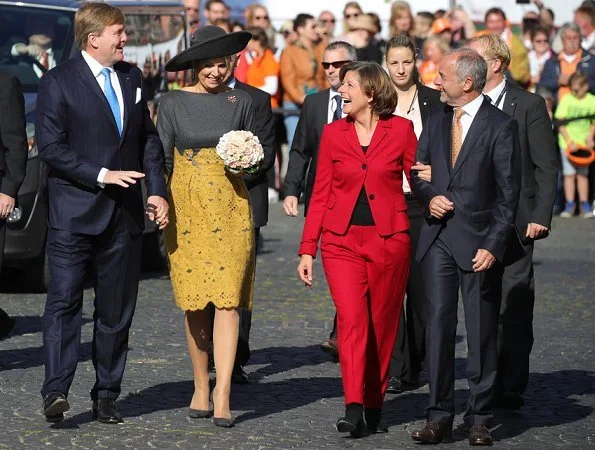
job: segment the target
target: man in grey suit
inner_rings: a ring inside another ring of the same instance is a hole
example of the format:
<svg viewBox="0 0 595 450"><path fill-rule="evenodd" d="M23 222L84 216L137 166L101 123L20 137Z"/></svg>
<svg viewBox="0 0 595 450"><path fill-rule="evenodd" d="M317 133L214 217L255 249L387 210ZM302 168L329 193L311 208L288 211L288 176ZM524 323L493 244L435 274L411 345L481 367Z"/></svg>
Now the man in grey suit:
<svg viewBox="0 0 595 450"><path fill-rule="evenodd" d="M327 46L323 55L322 63L330 88L307 96L303 105L289 155L289 162L284 184L285 197L283 207L286 214L294 217L298 215L298 202L300 195L304 193L305 206L304 215L306 215L314 184L318 154L318 148L324 125L342 118L341 95L337 92L341 84L339 77L341 67L347 63L358 60L355 48L346 42L336 41ZM321 348L338 359L336 332L336 315L333 330L329 338L321 343Z"/></svg>

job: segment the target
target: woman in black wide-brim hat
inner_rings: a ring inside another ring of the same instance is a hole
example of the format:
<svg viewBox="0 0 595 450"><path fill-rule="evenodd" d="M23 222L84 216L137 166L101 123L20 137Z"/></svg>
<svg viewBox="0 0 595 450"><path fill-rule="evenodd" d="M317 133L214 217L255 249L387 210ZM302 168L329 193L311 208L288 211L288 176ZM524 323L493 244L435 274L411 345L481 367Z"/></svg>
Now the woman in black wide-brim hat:
<svg viewBox="0 0 595 450"><path fill-rule="evenodd" d="M213 393L214 423L219 426L233 427L230 408L231 379L237 345L239 324L237 307L251 308L255 263L254 236L248 193L242 178L226 171L222 160L214 151L221 135L233 130L253 130L254 117L250 97L242 91L230 89L223 83L231 64L230 56L242 50L252 36L248 32L227 33L217 26L202 27L192 35L190 47L167 62L166 71L193 70L194 85L164 95L160 104L157 126L166 154L166 173L169 177L170 213L171 221L165 236L170 265L170 273L176 302L185 312L185 328L193 367L195 391L190 404L189 416L193 418L210 417L209 395L208 352L211 333L212 314L211 307L215 308L213 337L216 383Z"/></svg>

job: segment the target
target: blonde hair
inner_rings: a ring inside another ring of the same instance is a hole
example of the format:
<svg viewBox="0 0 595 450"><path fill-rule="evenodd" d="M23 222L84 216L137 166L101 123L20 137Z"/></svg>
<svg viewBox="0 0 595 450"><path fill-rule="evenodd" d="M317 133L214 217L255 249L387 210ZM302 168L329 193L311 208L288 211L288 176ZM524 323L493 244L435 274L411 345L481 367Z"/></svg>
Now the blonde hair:
<svg viewBox="0 0 595 450"><path fill-rule="evenodd" d="M451 50L450 46L447 40L444 38L438 35L431 35L424 41L423 48L424 52L426 50L426 46L433 43L437 45L438 48L442 51L443 55L447 53Z"/></svg>
<svg viewBox="0 0 595 450"><path fill-rule="evenodd" d="M471 42L476 42L480 44L484 51L484 57L486 61L493 60L498 60L502 63L499 72L504 73L507 69L511 61L511 55L507 44L500 36L492 34L484 34L472 39Z"/></svg>
<svg viewBox="0 0 595 450"><path fill-rule="evenodd" d="M391 37L396 35L400 33L397 29L395 24L395 20L405 15L409 16L410 20L410 26L406 33L410 36L412 35L414 26L414 18L409 4L405 1L401 0L397 0L392 4L391 9L391 14L389 22L389 32Z"/></svg>
<svg viewBox="0 0 595 450"><path fill-rule="evenodd" d="M75 43L80 50L84 50L87 46L89 34L94 34L101 35L105 27L125 23L125 17L121 10L116 7L106 3L92 2L86 2L75 14L74 27Z"/></svg>
<svg viewBox="0 0 595 450"><path fill-rule="evenodd" d="M362 15L363 11L360 5L357 1L350 1L345 4L345 5L343 9L343 16L344 16L347 9L350 8L356 9L358 10L360 15ZM347 19L344 18L343 23L343 33L347 32L352 31L348 23Z"/></svg>

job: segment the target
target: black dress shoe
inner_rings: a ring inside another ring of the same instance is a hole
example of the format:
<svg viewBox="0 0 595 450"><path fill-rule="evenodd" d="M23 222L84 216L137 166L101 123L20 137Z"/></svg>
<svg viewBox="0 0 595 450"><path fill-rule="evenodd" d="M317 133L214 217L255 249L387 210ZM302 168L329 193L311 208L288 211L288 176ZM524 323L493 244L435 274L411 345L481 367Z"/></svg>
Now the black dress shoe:
<svg viewBox="0 0 595 450"><path fill-rule="evenodd" d="M16 321L8 315L4 310L0 308L0 340L8 336L14 327Z"/></svg>
<svg viewBox="0 0 595 450"><path fill-rule="evenodd" d="M358 438L368 436L369 432L363 415L363 405L355 403L351 403L346 406L346 410L345 417L340 418L337 422L336 427L338 431L344 433L349 432L353 438Z"/></svg>
<svg viewBox="0 0 595 450"><path fill-rule="evenodd" d="M421 430L414 431L411 436L414 441L420 442L426 444L437 444L443 442L452 442L452 424L446 424L433 420L428 420L425 425Z"/></svg>
<svg viewBox="0 0 595 450"><path fill-rule="evenodd" d="M43 408L47 423L48 422L54 423L62 421L65 418L63 413L69 410L69 404L66 398L65 394L55 391L46 395L43 400Z"/></svg>
<svg viewBox="0 0 595 450"><path fill-rule="evenodd" d="M93 402L92 409L92 416L94 420L97 420L102 423L111 424L118 424L123 422L123 418L119 411L117 406L115 400L107 399L100 399Z"/></svg>
<svg viewBox="0 0 595 450"><path fill-rule="evenodd" d="M191 419L207 418L211 417L212 413L212 411L208 410L201 410L197 409L189 408L188 413L188 417L193 418Z"/></svg>
<svg viewBox="0 0 595 450"><path fill-rule="evenodd" d="M489 446L493 445L493 441L490 433L488 429L483 425L474 425L470 428L469 435L469 445L474 446Z"/></svg>
<svg viewBox="0 0 595 450"><path fill-rule="evenodd" d="M419 378L413 382L408 382L398 377L390 377L387 386L387 393L395 394L399 394L408 391L417 390L420 386Z"/></svg>
<svg viewBox="0 0 595 450"><path fill-rule="evenodd" d="M364 412L364 417L367 429L370 434L388 433L388 429L387 425L383 422L380 408L376 409L366 408Z"/></svg>
<svg viewBox="0 0 595 450"><path fill-rule="evenodd" d="M336 338L330 338L323 341L320 345L321 349L332 356L338 360L339 359L338 346L338 342Z"/></svg>
<svg viewBox="0 0 595 450"><path fill-rule="evenodd" d="M215 426L220 427L226 428L230 428L234 427L235 423L234 419L232 418L221 418L213 417L213 422Z"/></svg>
<svg viewBox="0 0 595 450"><path fill-rule="evenodd" d="M494 407L500 409L513 410L517 410L521 409L524 405L524 399L522 395L518 393L513 392L509 392L502 395L497 396L494 401Z"/></svg>
<svg viewBox="0 0 595 450"><path fill-rule="evenodd" d="M249 384L250 380L247 374L243 369L241 366L235 366L232 373L232 383L237 384Z"/></svg>

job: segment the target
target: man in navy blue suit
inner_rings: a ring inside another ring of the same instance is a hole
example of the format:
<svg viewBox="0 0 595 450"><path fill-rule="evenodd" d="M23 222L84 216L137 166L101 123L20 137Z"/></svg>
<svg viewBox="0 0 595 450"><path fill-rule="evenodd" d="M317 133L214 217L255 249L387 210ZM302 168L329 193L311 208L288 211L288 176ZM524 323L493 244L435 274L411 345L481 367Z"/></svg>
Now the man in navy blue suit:
<svg viewBox="0 0 595 450"><path fill-rule="evenodd" d="M416 256L422 262L427 300L426 354L430 392L427 414L428 421L423 429L412 433L412 439L425 443L437 443L451 439L454 414L454 366L459 287L463 298L468 351L467 372L470 394L464 420L469 429L469 445L492 445L492 439L487 426L492 414L492 404L497 371L497 335L502 286L502 275L520 193L520 147L516 121L491 104L481 93L486 82L487 64L479 54L471 49L454 50L441 59L435 83L441 90L441 100L448 106L433 109L423 130L418 146L416 160L432 166L431 181L426 181L413 171L411 177L414 194L426 210L426 222L422 228Z"/></svg>
<svg viewBox="0 0 595 450"><path fill-rule="evenodd" d="M136 303L145 209L139 181L144 178L148 194L146 213L163 228L168 224L168 208L163 170L164 152L141 92L142 72L123 61L123 48L127 39L124 27L124 17L120 10L105 3L86 3L75 15L75 40L82 53L46 73L41 79L37 102L36 137L40 156L49 167L47 190L49 205L47 249L51 280L48 292L43 325L45 380L41 391L45 418L51 422L61 421L69 407L67 396L77 365L80 341L83 284L87 275L91 273L95 292L92 357L97 381L91 391L93 417L104 423L120 423L122 419L115 402L120 393L127 353L128 335Z"/></svg>

